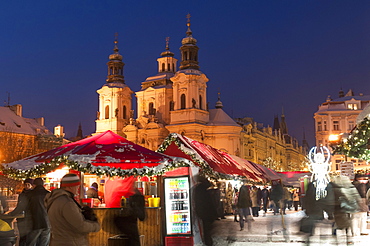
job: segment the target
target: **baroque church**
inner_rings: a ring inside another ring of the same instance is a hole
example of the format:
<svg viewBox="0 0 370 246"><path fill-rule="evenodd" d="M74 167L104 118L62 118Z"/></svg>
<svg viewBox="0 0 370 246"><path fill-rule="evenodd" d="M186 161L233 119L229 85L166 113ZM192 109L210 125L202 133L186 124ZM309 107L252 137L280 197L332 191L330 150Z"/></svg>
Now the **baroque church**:
<svg viewBox="0 0 370 246"><path fill-rule="evenodd" d="M233 154L240 152L240 133L242 128L222 110L222 103L218 101L215 109L209 109L207 102L207 83L209 79L200 69L198 58L198 51L197 40L193 37L189 20L187 26L186 37L182 39L180 67L177 71L177 60L169 48L167 39L165 50L157 60L158 64L158 74L148 77L141 85L141 90L135 93L137 100L137 119L133 119L132 102L132 96L134 92L125 84L122 57L119 53L118 44L116 39L113 54L109 56L107 80L103 87L97 91L99 95L99 109L96 122L96 134L110 129L132 141L152 150L156 150L169 133L175 132Z"/></svg>
<svg viewBox="0 0 370 246"><path fill-rule="evenodd" d="M287 137L287 129L284 125L283 129L261 128L259 124L243 120L234 120L225 112L219 95L214 109L210 109L207 100L207 83L209 79L200 69L198 58L198 50L197 41L193 36L189 15L188 18L186 35L182 40L180 49L181 57L179 69L174 53L170 51L168 39L166 41L166 47L157 60L158 64L158 74L148 77L141 84L141 90L135 93L137 104L137 118L134 118L134 113L132 109L133 91L125 84L123 56L119 53L117 37L114 43L114 53L109 56L108 67L108 75L105 83L97 92L99 96L99 108L96 121L96 134L110 130L124 137L133 142L155 151L170 133L178 133L226 152L261 164L271 156L271 150L270 145L276 145L280 146L278 163L288 163L287 157L295 156L292 161L298 165L304 160L306 150Z"/></svg>

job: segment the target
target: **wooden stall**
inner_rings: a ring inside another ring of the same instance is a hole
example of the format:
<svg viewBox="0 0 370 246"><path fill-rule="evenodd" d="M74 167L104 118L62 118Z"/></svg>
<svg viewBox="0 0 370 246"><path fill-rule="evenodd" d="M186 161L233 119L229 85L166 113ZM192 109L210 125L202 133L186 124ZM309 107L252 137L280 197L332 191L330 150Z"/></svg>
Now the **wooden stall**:
<svg viewBox="0 0 370 246"><path fill-rule="evenodd" d="M120 233L116 227L113 222L114 217L119 214L126 213L126 208L94 208L99 221L101 224L101 230L96 233L89 233L89 246L108 246L108 238L116 235ZM163 241L161 228L162 222L162 211L161 207L146 207L146 219L142 222L138 220L138 226L140 234L145 236L143 237L144 243L142 246L156 246L163 245Z"/></svg>

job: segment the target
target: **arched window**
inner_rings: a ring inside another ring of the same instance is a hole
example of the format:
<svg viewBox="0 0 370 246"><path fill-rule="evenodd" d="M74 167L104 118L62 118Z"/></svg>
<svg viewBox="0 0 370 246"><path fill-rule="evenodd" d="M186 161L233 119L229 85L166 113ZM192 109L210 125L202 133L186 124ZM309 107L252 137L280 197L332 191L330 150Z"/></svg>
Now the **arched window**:
<svg viewBox="0 0 370 246"><path fill-rule="evenodd" d="M184 55L184 59L185 61L188 60L188 55L187 57L188 54L185 50Z"/></svg>
<svg viewBox="0 0 370 246"><path fill-rule="evenodd" d="M176 64L172 63L172 71L175 72L175 65Z"/></svg>
<svg viewBox="0 0 370 246"><path fill-rule="evenodd" d="M199 96L199 109L203 109L202 101L202 97L200 94Z"/></svg>
<svg viewBox="0 0 370 246"><path fill-rule="evenodd" d="M162 71L161 72L165 71L165 63L162 63Z"/></svg>
<svg viewBox="0 0 370 246"><path fill-rule="evenodd" d="M186 98L185 94L182 94L180 100L181 98L180 109L185 109L186 107Z"/></svg>
<svg viewBox="0 0 370 246"><path fill-rule="evenodd" d="M171 71L170 63L168 63L167 66L167 70L170 71Z"/></svg>
<svg viewBox="0 0 370 246"><path fill-rule="evenodd" d="M109 119L109 107L108 104L105 108L105 119Z"/></svg>
<svg viewBox="0 0 370 246"><path fill-rule="evenodd" d="M154 106L153 102L150 102L149 104L149 108L148 109L149 115L154 115Z"/></svg>
<svg viewBox="0 0 370 246"><path fill-rule="evenodd" d="M122 110L123 115L123 119L127 119L127 115L126 110L127 112L126 106L123 106L123 112Z"/></svg>

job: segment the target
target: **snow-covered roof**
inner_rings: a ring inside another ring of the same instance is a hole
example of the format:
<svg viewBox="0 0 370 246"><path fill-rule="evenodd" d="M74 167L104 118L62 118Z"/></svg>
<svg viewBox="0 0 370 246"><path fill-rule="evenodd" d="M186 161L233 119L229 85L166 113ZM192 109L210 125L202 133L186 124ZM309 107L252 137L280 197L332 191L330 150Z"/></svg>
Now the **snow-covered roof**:
<svg viewBox="0 0 370 246"><path fill-rule="evenodd" d="M236 123L233 119L224 112L221 108L216 108L218 109L210 109L209 112L209 123L206 125L221 126L239 126L240 128L240 125Z"/></svg>
<svg viewBox="0 0 370 246"><path fill-rule="evenodd" d="M329 104L331 102L343 102L348 101L352 99L358 100L361 101L369 101L370 99L370 95L361 95L363 96L357 95L359 96L347 96L334 99L330 101L329 100Z"/></svg>
<svg viewBox="0 0 370 246"><path fill-rule="evenodd" d="M15 133L33 135L42 134L51 135L52 133L44 126L39 123L37 119L26 118L16 115L16 113L8 107L0 107L0 131L3 132L11 132Z"/></svg>

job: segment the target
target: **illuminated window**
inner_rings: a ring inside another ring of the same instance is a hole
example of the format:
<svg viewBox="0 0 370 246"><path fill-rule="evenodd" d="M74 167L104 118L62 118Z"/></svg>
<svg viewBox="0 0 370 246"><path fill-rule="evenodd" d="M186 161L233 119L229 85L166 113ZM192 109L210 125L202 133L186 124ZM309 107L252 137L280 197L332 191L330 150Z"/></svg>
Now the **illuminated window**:
<svg viewBox="0 0 370 246"><path fill-rule="evenodd" d="M186 107L186 98L185 94L182 94L180 99L181 103L180 105L180 109L185 109Z"/></svg>
<svg viewBox="0 0 370 246"><path fill-rule="evenodd" d="M358 109L358 105L356 104L349 103L348 105L347 103L347 109L353 110L357 110Z"/></svg>
<svg viewBox="0 0 370 246"><path fill-rule="evenodd" d="M339 130L339 121L333 121L333 130Z"/></svg>
<svg viewBox="0 0 370 246"><path fill-rule="evenodd" d="M105 119L109 119L109 107L108 104L105 108Z"/></svg>

